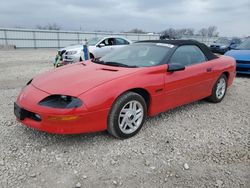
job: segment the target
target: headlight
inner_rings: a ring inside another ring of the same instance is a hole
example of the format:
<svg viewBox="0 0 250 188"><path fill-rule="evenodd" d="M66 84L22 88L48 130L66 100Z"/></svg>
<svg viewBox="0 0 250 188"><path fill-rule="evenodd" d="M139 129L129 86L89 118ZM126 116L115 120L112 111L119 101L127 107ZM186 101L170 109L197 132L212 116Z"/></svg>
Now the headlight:
<svg viewBox="0 0 250 188"><path fill-rule="evenodd" d="M77 53L77 51L68 51L67 50L66 55L73 55Z"/></svg>
<svg viewBox="0 0 250 188"><path fill-rule="evenodd" d="M75 97L63 95L50 95L39 102L38 104L42 106L48 106L46 107L56 108L67 109L80 107L82 105L82 101L79 99Z"/></svg>
<svg viewBox="0 0 250 188"><path fill-rule="evenodd" d="M224 45L220 47L222 48L223 49L227 48L228 47Z"/></svg>

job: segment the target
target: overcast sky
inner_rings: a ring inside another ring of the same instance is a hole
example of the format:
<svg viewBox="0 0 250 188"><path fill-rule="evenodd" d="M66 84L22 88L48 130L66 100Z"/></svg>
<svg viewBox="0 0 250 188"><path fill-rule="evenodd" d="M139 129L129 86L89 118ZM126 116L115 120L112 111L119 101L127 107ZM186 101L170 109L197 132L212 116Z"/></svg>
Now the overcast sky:
<svg viewBox="0 0 250 188"><path fill-rule="evenodd" d="M177 28L193 28L197 30L203 27L207 27L210 25L215 25L219 28L220 35L231 36L250 36L250 0L172 0L38 0L2 0L0 7L0 27L12 27L19 26L29 28L34 28L38 25L45 25L49 23L57 23L63 30L77 30L81 29L87 31L105 30L118 32L130 30L134 28L142 29L151 32L158 32L170 27Z"/></svg>

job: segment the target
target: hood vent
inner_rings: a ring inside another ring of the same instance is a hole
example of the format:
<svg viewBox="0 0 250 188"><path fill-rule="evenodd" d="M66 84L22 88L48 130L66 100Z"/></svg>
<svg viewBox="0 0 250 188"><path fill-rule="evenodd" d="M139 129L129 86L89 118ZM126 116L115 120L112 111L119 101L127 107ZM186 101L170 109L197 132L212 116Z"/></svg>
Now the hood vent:
<svg viewBox="0 0 250 188"><path fill-rule="evenodd" d="M99 69L101 70L115 72L119 71L116 69L103 68Z"/></svg>

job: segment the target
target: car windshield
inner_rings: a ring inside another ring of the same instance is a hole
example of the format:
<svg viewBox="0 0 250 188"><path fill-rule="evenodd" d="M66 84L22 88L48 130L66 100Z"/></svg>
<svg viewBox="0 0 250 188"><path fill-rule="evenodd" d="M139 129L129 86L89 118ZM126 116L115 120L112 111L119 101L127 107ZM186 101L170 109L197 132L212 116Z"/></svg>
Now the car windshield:
<svg viewBox="0 0 250 188"><path fill-rule="evenodd" d="M246 50L250 50L250 39L248 39L246 40L237 47L237 49Z"/></svg>
<svg viewBox="0 0 250 188"><path fill-rule="evenodd" d="M92 38L88 40L88 45L93 46L95 46L101 39L102 38L94 37L96 38Z"/></svg>
<svg viewBox="0 0 250 188"><path fill-rule="evenodd" d="M103 57L98 60L94 60L93 62L98 63L114 66L133 67L147 67L159 65L170 51L170 49L174 47L173 45L158 43L136 43L122 48L114 52L110 53Z"/></svg>
<svg viewBox="0 0 250 188"><path fill-rule="evenodd" d="M216 43L225 44L229 44L230 42L230 40L226 38L220 38L214 42Z"/></svg>

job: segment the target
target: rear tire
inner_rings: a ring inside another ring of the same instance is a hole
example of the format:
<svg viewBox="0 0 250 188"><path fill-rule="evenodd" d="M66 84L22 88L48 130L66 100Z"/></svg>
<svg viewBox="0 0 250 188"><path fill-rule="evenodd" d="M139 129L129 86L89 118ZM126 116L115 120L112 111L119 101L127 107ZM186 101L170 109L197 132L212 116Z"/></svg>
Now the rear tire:
<svg viewBox="0 0 250 188"><path fill-rule="evenodd" d="M132 92L127 92L117 98L112 107L108 117L108 127L107 129L110 134L117 138L124 139L129 138L133 136L139 132L145 120L147 113L147 106L145 101L143 97L140 95L136 93Z"/></svg>
<svg viewBox="0 0 250 188"><path fill-rule="evenodd" d="M216 82L214 86L212 91L212 95L207 98L207 100L214 103L218 103L222 101L225 96L227 89L227 80L228 80L225 74L222 74Z"/></svg>

